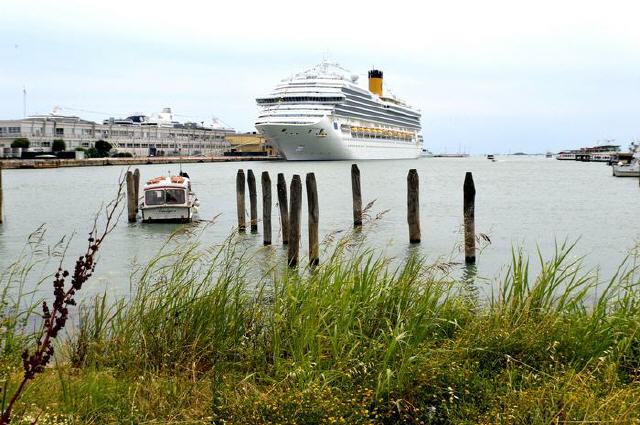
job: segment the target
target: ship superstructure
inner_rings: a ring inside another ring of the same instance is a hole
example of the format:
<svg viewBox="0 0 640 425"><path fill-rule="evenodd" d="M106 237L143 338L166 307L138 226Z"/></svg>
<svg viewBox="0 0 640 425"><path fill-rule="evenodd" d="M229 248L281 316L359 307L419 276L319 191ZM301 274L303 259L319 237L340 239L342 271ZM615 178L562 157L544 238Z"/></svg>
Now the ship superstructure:
<svg viewBox="0 0 640 425"><path fill-rule="evenodd" d="M417 158L421 155L422 147L420 112L397 98L383 93L383 72L375 69L368 72L368 90L358 85L358 78L336 64L324 63L284 80L269 95L255 99L261 108L255 126L280 152L288 160L329 160Z"/></svg>

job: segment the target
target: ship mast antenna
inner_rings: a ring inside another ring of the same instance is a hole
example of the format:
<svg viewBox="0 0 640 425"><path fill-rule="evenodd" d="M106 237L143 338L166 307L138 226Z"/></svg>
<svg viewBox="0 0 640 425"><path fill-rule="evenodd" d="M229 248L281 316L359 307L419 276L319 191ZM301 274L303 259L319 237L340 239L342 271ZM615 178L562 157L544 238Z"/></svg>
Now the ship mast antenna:
<svg viewBox="0 0 640 425"><path fill-rule="evenodd" d="M26 88L23 84L23 117L26 118L27 112L27 93Z"/></svg>

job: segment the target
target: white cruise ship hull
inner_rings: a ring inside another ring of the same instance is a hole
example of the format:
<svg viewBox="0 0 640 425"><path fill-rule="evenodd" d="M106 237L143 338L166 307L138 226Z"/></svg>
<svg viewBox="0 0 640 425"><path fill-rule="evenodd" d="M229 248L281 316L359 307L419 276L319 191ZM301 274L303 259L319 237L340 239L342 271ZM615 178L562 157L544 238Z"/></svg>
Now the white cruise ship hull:
<svg viewBox="0 0 640 425"><path fill-rule="evenodd" d="M274 145L286 160L352 160L385 159L414 159L421 156L422 145L416 142L398 140L353 138L350 134L335 129L329 118L325 117L318 122L306 124L274 123L261 123L256 125L257 129L268 141Z"/></svg>

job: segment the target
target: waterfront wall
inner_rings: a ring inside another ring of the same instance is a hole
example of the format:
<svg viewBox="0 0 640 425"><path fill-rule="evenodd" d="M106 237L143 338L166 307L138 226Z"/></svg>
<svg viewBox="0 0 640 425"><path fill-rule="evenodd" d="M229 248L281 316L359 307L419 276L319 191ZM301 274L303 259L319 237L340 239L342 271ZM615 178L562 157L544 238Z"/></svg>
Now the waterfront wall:
<svg viewBox="0 0 640 425"><path fill-rule="evenodd" d="M104 166L118 165L122 166L148 164L198 163L227 162L240 161L279 160L279 158L260 156L209 156L205 157L132 157L118 158L114 157L104 158L64 159L46 159L24 160L8 160L0 161L0 164L3 169L22 169L71 167Z"/></svg>

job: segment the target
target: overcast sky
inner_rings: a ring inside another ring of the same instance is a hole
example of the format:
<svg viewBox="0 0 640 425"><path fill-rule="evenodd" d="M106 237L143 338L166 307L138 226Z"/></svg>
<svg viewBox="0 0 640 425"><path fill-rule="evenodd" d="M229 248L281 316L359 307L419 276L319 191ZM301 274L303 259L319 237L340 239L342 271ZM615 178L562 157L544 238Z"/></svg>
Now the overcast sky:
<svg viewBox="0 0 640 425"><path fill-rule="evenodd" d="M61 112L95 120L138 112L151 113L169 105L181 120L209 121L213 115L240 131L252 130L257 110L254 99L268 92L283 78L319 63L325 56L363 77L372 65L384 71L385 87L421 110L425 145L434 152L465 150L474 153L540 152L591 145L610 138L624 146L640 137L640 2L628 1L464 1L299 1L178 1L74 1L4 0L0 1L0 120L23 116L22 89L27 87L27 114L51 112L54 106L62 107Z"/></svg>

